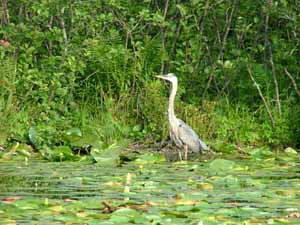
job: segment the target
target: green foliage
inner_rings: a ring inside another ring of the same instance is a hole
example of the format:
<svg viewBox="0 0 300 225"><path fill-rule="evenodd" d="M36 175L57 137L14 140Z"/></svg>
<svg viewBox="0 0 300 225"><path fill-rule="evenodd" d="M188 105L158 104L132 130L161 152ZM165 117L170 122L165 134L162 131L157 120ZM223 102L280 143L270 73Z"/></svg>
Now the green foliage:
<svg viewBox="0 0 300 225"><path fill-rule="evenodd" d="M190 1L165 4L158 1L73 1L67 3L63 1L19 1L7 2L2 6L0 39L9 41L10 46L0 45L0 122L1 144L5 139L22 142L30 142L30 128L35 130L39 145L50 147L67 145L72 148L69 140L64 138L67 130L76 128L99 138L106 147L124 138L143 140L146 136L151 142L168 138L168 132L166 116L167 92L160 81L154 81L154 75L164 72L173 72L177 74L180 82L175 108L177 115L188 123L206 140L217 143L221 140L233 144L258 145L267 144L279 146L299 146L299 98L296 87L300 86L298 59L299 55L299 11L294 3L283 1L274 2L248 1ZM269 107L275 123L273 127L261 94ZM255 84L249 75L249 68L253 74Z"/></svg>
<svg viewBox="0 0 300 225"><path fill-rule="evenodd" d="M300 135L300 104L296 104L296 103L291 106L290 105L290 110L287 112L286 117L287 117L286 120L287 124L285 125L289 128L288 129L286 132L290 135L291 140L296 140L298 143L299 145Z"/></svg>
<svg viewBox="0 0 300 225"><path fill-rule="evenodd" d="M183 103L182 102L178 105L177 110L178 108L178 116L188 123L191 127L195 129L202 139L206 140L214 138L214 135L216 131L216 124L214 119L216 115L215 110L216 103L212 101L203 101L201 105L195 105Z"/></svg>
<svg viewBox="0 0 300 225"><path fill-rule="evenodd" d="M15 111L17 106L16 91L16 79L15 64L12 60L8 59L5 59L0 61L0 87L1 91L0 96L0 122L1 126L0 130L3 132L6 128L10 126L7 122L7 118L13 119L11 117L11 115L16 112Z"/></svg>
<svg viewBox="0 0 300 225"><path fill-rule="evenodd" d="M163 84L159 79L154 81L150 81L146 83L144 88L141 93L143 93L139 100L140 106L142 113L142 119L144 122L144 129L147 134L154 140L165 139L168 135L168 128L167 105L168 99L163 93Z"/></svg>
<svg viewBox="0 0 300 225"><path fill-rule="evenodd" d="M105 145L110 145L125 138L129 131L131 126L127 125L120 119L121 115L125 116L126 112L125 110L121 108L124 103L120 102L117 102L113 99L109 98L104 101L103 108L97 113L93 115L88 111L84 113L86 115L82 119L83 124L82 125L85 132L96 135Z"/></svg>
<svg viewBox="0 0 300 225"><path fill-rule="evenodd" d="M251 113L247 107L240 105L232 106L226 105L225 101L224 103L219 105L217 109L216 117L215 118L216 130L215 135L216 133L217 138L225 142L241 144L241 143L248 144L257 144L260 140L260 134L259 132L260 128L260 124L256 121L254 116Z"/></svg>
<svg viewBox="0 0 300 225"><path fill-rule="evenodd" d="M291 116L293 106L283 106L284 110L282 115L280 118L276 118L276 125L273 129L268 116L263 107L257 109L255 114L252 113L246 105L237 105L224 107L226 104L222 103L218 106L214 119L217 125L215 134L218 139L225 142L234 143L241 145L245 144L257 146L258 145L268 144L272 146L281 146L287 145L292 142L293 138L289 124L292 120L296 125L298 120L294 120ZM276 116L276 108L274 107L272 111ZM297 129L294 125L291 129Z"/></svg>

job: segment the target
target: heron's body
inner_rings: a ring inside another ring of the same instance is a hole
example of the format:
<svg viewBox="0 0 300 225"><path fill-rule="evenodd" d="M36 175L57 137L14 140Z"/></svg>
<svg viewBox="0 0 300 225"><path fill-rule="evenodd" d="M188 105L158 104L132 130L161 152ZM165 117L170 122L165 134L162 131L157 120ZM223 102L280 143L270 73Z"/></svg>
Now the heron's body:
<svg viewBox="0 0 300 225"><path fill-rule="evenodd" d="M200 139L194 130L188 125L181 120L177 118L178 124L178 128L174 128L170 127L170 135L171 139L175 144L176 146L180 148L184 148L184 145L187 145L188 149L192 152L197 153L202 151L208 149L207 145L202 141ZM179 135L175 135L176 132Z"/></svg>
<svg viewBox="0 0 300 225"><path fill-rule="evenodd" d="M164 79L172 83L172 87L169 99L168 114L169 123L170 137L177 147L182 148L184 148L185 152L185 160L187 157L187 151L189 150L192 152L200 152L203 150L207 150L208 148L206 144L201 140L193 129L181 120L177 118L176 117L174 111L174 102L177 90L178 84L177 77L173 74L167 74L169 75L160 76L156 76L162 79Z"/></svg>

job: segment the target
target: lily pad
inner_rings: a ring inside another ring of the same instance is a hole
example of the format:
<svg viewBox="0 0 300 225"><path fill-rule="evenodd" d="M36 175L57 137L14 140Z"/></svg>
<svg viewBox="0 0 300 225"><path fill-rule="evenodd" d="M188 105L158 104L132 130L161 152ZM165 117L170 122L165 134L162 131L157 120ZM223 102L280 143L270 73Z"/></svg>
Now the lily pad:
<svg viewBox="0 0 300 225"><path fill-rule="evenodd" d="M36 128L34 127L30 127L29 129L28 136L30 141L33 145L37 147L41 144L39 138L38 139L38 134Z"/></svg>
<svg viewBox="0 0 300 225"><path fill-rule="evenodd" d="M253 149L248 152L254 159L258 159L259 160L268 158L273 157L274 157L275 154L267 147L263 147L261 148L257 148Z"/></svg>
<svg viewBox="0 0 300 225"><path fill-rule="evenodd" d="M158 163L165 162L166 160L164 156L160 154L156 153L147 153L139 155L137 159L135 161L140 164L154 163Z"/></svg>
<svg viewBox="0 0 300 225"><path fill-rule="evenodd" d="M121 151L121 147L120 146L116 144L113 144L108 147L109 148L104 149L92 148L91 153L91 155L93 158L97 163L113 165L117 165L117 163L118 163Z"/></svg>
<svg viewBox="0 0 300 225"><path fill-rule="evenodd" d="M284 151L285 153L294 154L298 154L298 152L294 149L290 147L287 147Z"/></svg>
<svg viewBox="0 0 300 225"><path fill-rule="evenodd" d="M235 166L235 162L229 160L223 159L214 159L209 165L208 171L210 175L221 175L226 174L232 170L233 170Z"/></svg>
<svg viewBox="0 0 300 225"><path fill-rule="evenodd" d="M71 160L75 160L79 159L78 157L74 155L70 147L68 146L57 146L59 147L55 147L51 149L50 149L47 147L45 147L41 150L40 151L46 158L52 161L60 161Z"/></svg>

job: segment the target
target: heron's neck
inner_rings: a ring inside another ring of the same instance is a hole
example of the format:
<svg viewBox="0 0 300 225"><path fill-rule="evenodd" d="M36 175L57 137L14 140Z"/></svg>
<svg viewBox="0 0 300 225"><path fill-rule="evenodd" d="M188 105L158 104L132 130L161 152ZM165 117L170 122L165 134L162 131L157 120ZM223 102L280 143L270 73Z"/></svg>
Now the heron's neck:
<svg viewBox="0 0 300 225"><path fill-rule="evenodd" d="M173 82L175 83L172 83L171 94L170 92L169 100L169 104L168 113L169 121L172 121L175 117L176 119L174 111L174 103L177 90L177 82Z"/></svg>

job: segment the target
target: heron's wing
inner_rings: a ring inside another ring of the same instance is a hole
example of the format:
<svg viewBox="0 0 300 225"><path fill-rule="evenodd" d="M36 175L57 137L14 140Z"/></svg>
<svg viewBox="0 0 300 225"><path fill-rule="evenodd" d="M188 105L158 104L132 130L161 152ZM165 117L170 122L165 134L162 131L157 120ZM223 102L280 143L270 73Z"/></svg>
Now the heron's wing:
<svg viewBox="0 0 300 225"><path fill-rule="evenodd" d="M194 152L198 152L201 150L206 150L208 149L207 145L203 142L192 128L181 120L179 118L178 120L179 122L178 135L180 139L184 144L188 145L190 149Z"/></svg>

